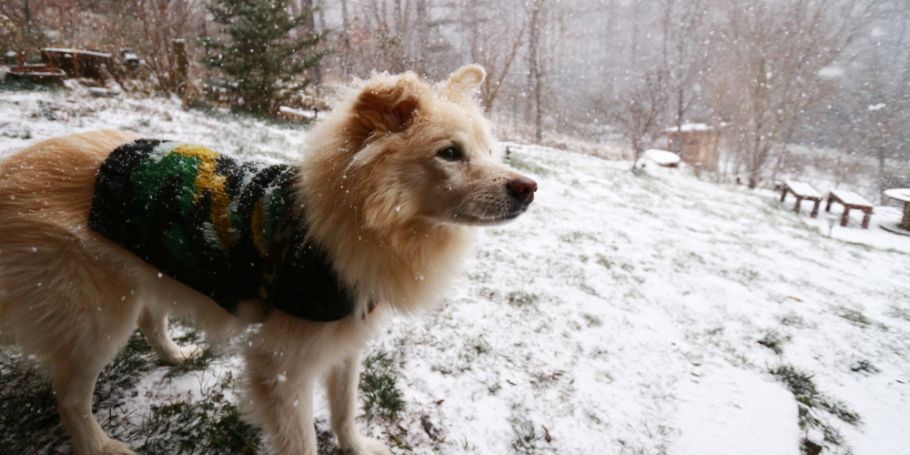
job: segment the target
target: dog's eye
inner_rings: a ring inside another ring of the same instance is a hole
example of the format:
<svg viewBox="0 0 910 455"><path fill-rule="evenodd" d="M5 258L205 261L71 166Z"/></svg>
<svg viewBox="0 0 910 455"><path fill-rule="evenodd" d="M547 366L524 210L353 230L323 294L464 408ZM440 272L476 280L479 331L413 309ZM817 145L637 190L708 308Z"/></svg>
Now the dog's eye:
<svg viewBox="0 0 910 455"><path fill-rule="evenodd" d="M447 161L460 161L464 160L464 156L462 151L459 147L452 145L454 146L449 146L442 149L437 153L437 157L441 158Z"/></svg>

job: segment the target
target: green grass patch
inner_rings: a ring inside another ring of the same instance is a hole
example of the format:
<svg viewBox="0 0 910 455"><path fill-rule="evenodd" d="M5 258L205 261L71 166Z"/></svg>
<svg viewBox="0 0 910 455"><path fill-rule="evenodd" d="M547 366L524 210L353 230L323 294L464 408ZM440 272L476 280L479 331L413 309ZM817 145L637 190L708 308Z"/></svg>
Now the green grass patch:
<svg viewBox="0 0 910 455"><path fill-rule="evenodd" d="M507 295L508 303L511 305L518 307L525 307L530 306L536 303L539 299L537 295L535 294L523 291L512 291Z"/></svg>
<svg viewBox="0 0 910 455"><path fill-rule="evenodd" d="M890 305L887 315L893 318L900 319L910 322L910 307L903 307L896 305Z"/></svg>
<svg viewBox="0 0 910 455"><path fill-rule="evenodd" d="M529 455L538 455L545 452L549 452L546 446L552 443L552 438L546 426L538 424L528 418L528 412L520 407L522 405L513 405L513 412L510 422L513 431L511 446L514 454Z"/></svg>
<svg viewBox="0 0 910 455"><path fill-rule="evenodd" d="M55 396L48 378L33 362L13 349L0 351L0 429L0 454L57 453L67 444L68 439L60 423ZM115 359L102 371L97 384L93 401L93 410L107 430L111 431L127 424L116 417L104 421L104 416L113 416L114 410L124 405L132 396L131 392L143 374L155 367L155 357L142 335L136 332L129 339L126 346Z"/></svg>
<svg viewBox="0 0 910 455"><path fill-rule="evenodd" d="M364 417L369 421L376 419L391 421L396 420L403 410L405 405L402 393L397 382L397 370L393 356L385 351L379 351L370 355L365 359L361 379L360 389L364 404Z"/></svg>
<svg viewBox="0 0 910 455"><path fill-rule="evenodd" d="M19 354L10 350L0 351L0 429L0 454L49 453L67 441L60 422L56 407L56 399L47 377L34 367L32 363Z"/></svg>
<svg viewBox="0 0 910 455"><path fill-rule="evenodd" d="M801 328L807 327L807 323L801 316L796 313L792 311L788 313L783 315L779 318L780 323L786 326Z"/></svg>
<svg viewBox="0 0 910 455"><path fill-rule="evenodd" d="M513 436L511 446L516 454L536 455L540 449L538 448L540 437L533 422L523 417L513 418L512 424Z"/></svg>
<svg viewBox="0 0 910 455"><path fill-rule="evenodd" d="M835 446L844 446L844 440L837 428L832 425L826 414L834 417L848 424L856 426L860 424L862 420L859 414L849 408L845 403L827 396L819 391L811 375L791 365L783 365L770 370L770 373L783 383L793 394L798 404L800 427L804 429L814 428L820 430L824 436L824 441Z"/></svg>
<svg viewBox="0 0 910 455"><path fill-rule="evenodd" d="M782 336L782 335L775 331L769 331L764 334L764 336L757 341L757 343L771 350L776 354L780 355L783 351L783 345L789 341L789 337Z"/></svg>
<svg viewBox="0 0 910 455"><path fill-rule="evenodd" d="M156 454L163 453L256 455L261 441L260 432L242 420L240 412L236 406L225 398L224 390L233 386L233 377L229 373L224 379L214 386L204 390L202 399L198 401L181 401L160 405L152 406L150 414L143 422L139 431L145 438L145 443L139 448L142 453Z"/></svg>
<svg viewBox="0 0 910 455"><path fill-rule="evenodd" d="M873 322L860 311L853 309L845 307L840 307L837 312L838 316L850 322L859 327L865 328L871 325Z"/></svg>
<svg viewBox="0 0 910 455"><path fill-rule="evenodd" d="M858 373L875 374L880 372L880 369L867 360L861 359L851 364L850 369L853 372Z"/></svg>

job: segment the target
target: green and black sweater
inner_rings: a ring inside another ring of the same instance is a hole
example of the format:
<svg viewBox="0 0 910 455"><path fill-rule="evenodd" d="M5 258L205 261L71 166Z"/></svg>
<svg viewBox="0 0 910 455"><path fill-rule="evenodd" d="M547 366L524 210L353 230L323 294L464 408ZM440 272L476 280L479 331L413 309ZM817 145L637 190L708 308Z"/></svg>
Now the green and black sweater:
<svg viewBox="0 0 910 455"><path fill-rule="evenodd" d="M306 220L294 215L304 211L291 209L294 203L294 184L299 172L292 166L241 162L202 146L150 139L140 139L116 148L98 170L89 221L90 228L139 256L165 274L210 297L228 311L234 312L239 302L248 299L261 299L267 309L277 309L306 320L331 321L342 319L351 313L354 305L354 293L340 281L329 259L321 247L306 238Z"/></svg>

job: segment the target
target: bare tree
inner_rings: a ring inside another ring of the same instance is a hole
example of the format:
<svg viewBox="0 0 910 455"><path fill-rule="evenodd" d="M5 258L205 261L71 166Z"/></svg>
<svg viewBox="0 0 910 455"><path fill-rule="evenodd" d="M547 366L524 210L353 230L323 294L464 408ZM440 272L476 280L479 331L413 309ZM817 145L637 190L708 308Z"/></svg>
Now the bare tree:
<svg viewBox="0 0 910 455"><path fill-rule="evenodd" d="M868 42L865 50L854 62L868 69L862 85L846 92L845 97L852 103L851 120L845 127L844 150L853 155L874 157L877 167L877 185L880 201L884 199L882 194L885 189L895 186L903 186L910 182L910 175L900 175L910 170L910 148L907 144L910 134L905 126L910 120L910 53L905 54L904 59L890 59L890 49L884 45L886 40L892 40L893 48L906 49L910 44L910 14L903 3L896 1L885 5L879 16L903 17L897 32L891 37L876 32L864 37Z"/></svg>
<svg viewBox="0 0 910 455"><path fill-rule="evenodd" d="M779 3L754 2L743 0L730 0L726 12L726 22L722 32L726 45L721 60L723 74L719 78L721 91L715 91L715 107L729 122L728 135L740 158L740 164L747 174L749 186L753 188L760 183L766 163L772 154L778 152L789 143L797 126L808 109L831 95L834 88L830 82L819 77L819 72L832 63L863 29L865 12L870 3L858 6L852 1L817 2L813 0L791 0Z"/></svg>
<svg viewBox="0 0 910 455"><path fill-rule="evenodd" d="M495 3L482 0L470 0L464 4L462 17L466 30L467 45L470 61L481 65L487 70L487 77L481 87L481 102L486 112L491 112L494 104L507 77L517 58L524 43L525 32L528 25L524 20L517 28L503 26L501 17L496 17L499 12L489 6Z"/></svg>
<svg viewBox="0 0 910 455"><path fill-rule="evenodd" d="M118 23L125 28L118 30L122 33L116 43L111 43L112 47L135 47L143 55L147 65L154 75L160 90L171 92L176 91L181 82L176 78L174 71L178 64L178 57L172 50L172 40L197 37L199 23L203 17L203 13L195 9L190 0L130 0L119 4L122 9L116 13L132 18Z"/></svg>
<svg viewBox="0 0 910 455"><path fill-rule="evenodd" d="M698 70L701 66L703 51L703 26L705 15L705 5L703 0L691 0L678 4L673 0L663 0L664 12L662 20L663 50L663 60L664 70L667 75L668 102L671 113L670 117L677 131L681 131L693 99L692 88L698 75ZM681 153L681 141L674 141L675 152Z"/></svg>
<svg viewBox="0 0 910 455"><path fill-rule="evenodd" d="M613 105L613 118L623 136L628 142L633 151L633 172L636 170L635 165L648 145L656 139L661 130L662 123L666 110L667 99L666 94L666 76L662 70L656 70L645 76L640 85L625 92Z"/></svg>
<svg viewBox="0 0 910 455"><path fill-rule="evenodd" d="M529 114L532 109L534 117L533 121L535 133L535 138L538 142L542 140L542 114L541 103L543 87L543 72L541 66L541 36L543 28L542 20L543 10L545 4L545 0L532 0L528 17L529 38L528 53L528 85L531 96L531 103L529 103Z"/></svg>

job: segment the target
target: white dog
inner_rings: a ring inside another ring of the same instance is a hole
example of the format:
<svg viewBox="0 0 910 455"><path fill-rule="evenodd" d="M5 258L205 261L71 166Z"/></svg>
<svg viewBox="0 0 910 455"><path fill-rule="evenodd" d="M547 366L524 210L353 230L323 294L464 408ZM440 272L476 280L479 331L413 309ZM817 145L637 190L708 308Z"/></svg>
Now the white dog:
<svg viewBox="0 0 910 455"><path fill-rule="evenodd" d="M77 455L134 453L122 443L107 436L92 414L92 394L98 374L123 346L137 324L153 348L166 362L181 362L199 351L176 346L167 333L167 314L190 318L211 335L226 337L254 322L261 322L246 350L245 403L274 453L315 455L317 450L312 411L313 388L322 379L327 387L332 425L342 448L364 455L389 453L379 442L362 436L355 425L360 351L388 312L409 311L437 299L445 284L456 274L473 225L495 224L518 217L533 200L536 183L497 162L488 125L471 96L486 76L479 66L466 66L453 73L446 82L431 86L409 73L371 78L315 127L297 165L274 168L240 163L203 147L164 141L138 140L134 134L110 131L72 135L43 141L0 161L0 333L47 366L56 393L60 415ZM236 258L251 258L248 266Z"/></svg>

